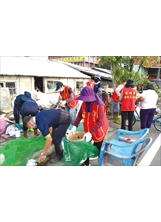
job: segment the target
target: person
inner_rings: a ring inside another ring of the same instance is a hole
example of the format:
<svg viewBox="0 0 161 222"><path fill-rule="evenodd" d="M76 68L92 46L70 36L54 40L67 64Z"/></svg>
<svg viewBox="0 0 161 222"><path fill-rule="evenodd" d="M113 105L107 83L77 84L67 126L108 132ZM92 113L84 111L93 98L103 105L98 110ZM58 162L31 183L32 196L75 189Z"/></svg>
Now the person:
<svg viewBox="0 0 161 222"><path fill-rule="evenodd" d="M81 120L82 120L84 128L85 133L84 137L87 143L91 140L95 141L94 142L93 145L97 147L99 151L99 153L104 139L109 129L109 124L106 115L106 109L105 105L98 95L89 87L84 87L82 90L80 95L77 99L77 100L81 100L83 101L80 109L76 119L74 123L74 125L71 130L71 134L75 132ZM89 158L88 158L83 162L82 166L89 166Z"/></svg>
<svg viewBox="0 0 161 222"><path fill-rule="evenodd" d="M20 113L22 117L22 121L23 120L25 116L29 115L35 117L38 112L40 111L39 108L38 104L33 100L28 100L24 102L20 110ZM27 132L28 129L24 123L23 121L23 136L27 138L28 137ZM38 130L35 126L34 131L34 136L38 136L39 134Z"/></svg>
<svg viewBox="0 0 161 222"><path fill-rule="evenodd" d="M93 78L94 77L92 77L86 82L86 86L88 86L92 88L93 90L94 88L95 83Z"/></svg>
<svg viewBox="0 0 161 222"><path fill-rule="evenodd" d="M141 95L140 93L138 100L136 101L140 102L141 109L140 110L141 129L147 128L151 128L152 123L154 115L156 110L156 106L158 98L158 96L154 89L154 88L153 84L149 83L146 87L146 90L143 91Z"/></svg>
<svg viewBox="0 0 161 222"><path fill-rule="evenodd" d="M126 129L125 126L126 121L128 118L128 130L131 131L132 131L132 123L134 114L136 98L137 92L134 88L134 84L133 79L129 78L126 83L125 86L125 87L122 91L120 98L121 102L121 108L120 106L121 114L121 129Z"/></svg>
<svg viewBox="0 0 161 222"><path fill-rule="evenodd" d="M95 74L93 78L95 83L94 85L94 89L93 89L96 94L102 99L103 87L101 81L100 83L101 79L101 76L99 74Z"/></svg>
<svg viewBox="0 0 161 222"><path fill-rule="evenodd" d="M119 116L120 106L120 102L119 100L121 93L125 86L125 82L124 82L120 84L115 88L115 89L111 96L110 103L111 101L113 111L113 115L114 121L116 124L120 124Z"/></svg>
<svg viewBox="0 0 161 222"><path fill-rule="evenodd" d="M74 92L73 92L71 87L67 86L65 86L62 82L58 82L56 83L56 87L55 91L59 91L60 92L60 96L58 102L58 103L62 100L66 101L65 108L65 110L69 112L72 120L71 124L74 124L75 119L80 106L79 102L80 101L76 100L76 96Z"/></svg>
<svg viewBox="0 0 161 222"><path fill-rule="evenodd" d="M33 117L29 116L24 117L24 123L25 123L27 127L32 128L36 125L37 127L42 133L46 140L46 142L38 159L38 163L44 160L45 159L45 155L51 144L53 143L55 146L56 155L50 161L50 163L55 163L62 159L63 157L63 151L61 147L61 141L65 134L68 128L71 123L71 118L69 112L66 111L62 109L53 109L49 110L43 110L37 114L35 118L36 122L35 122ZM52 129L52 134L51 132Z"/></svg>
<svg viewBox="0 0 161 222"><path fill-rule="evenodd" d="M25 90L24 94L21 94L17 96L14 102L14 107L13 111L14 117L16 123L19 124L20 118L20 114L22 117L22 122L26 115L37 116L35 115L39 112L39 108L37 104L31 97L31 93L26 91ZM28 128L23 124L23 135L24 137L28 137L27 132ZM34 131L34 135L36 136L39 135L38 131L35 127Z"/></svg>

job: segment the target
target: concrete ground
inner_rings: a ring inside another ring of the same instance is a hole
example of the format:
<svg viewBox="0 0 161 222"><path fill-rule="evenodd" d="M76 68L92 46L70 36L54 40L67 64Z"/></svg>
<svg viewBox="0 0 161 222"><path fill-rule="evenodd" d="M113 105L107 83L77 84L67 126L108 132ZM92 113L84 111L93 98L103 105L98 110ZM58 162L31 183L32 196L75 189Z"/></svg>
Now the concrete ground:
<svg viewBox="0 0 161 222"><path fill-rule="evenodd" d="M109 131L106 136L104 140L104 142L109 140L115 138L117 130L120 128L120 125L114 123L112 119L108 121L110 122L109 123L110 127ZM161 165L161 161L160 148L152 160L151 164L148 165L156 166ZM153 143L159 134L160 136L160 132L158 131L152 126L148 135L149 136L153 138ZM0 137L0 147L3 146L3 145L7 140L16 139L15 137L10 137L9 135L3 134ZM55 149L53 144L49 149L47 153L47 156L50 155L50 157L54 157L55 153ZM60 161L55 164L50 164L50 162L49 161L42 165L49 166L64 166L62 162ZM91 166L98 166L98 158L93 160L90 159ZM133 130L140 130L140 122L136 122L134 126L133 125ZM34 159L38 158L41 152L41 150L37 152L31 157ZM33 133L30 133L29 136L32 137L33 135ZM144 153L148 152L148 150Z"/></svg>

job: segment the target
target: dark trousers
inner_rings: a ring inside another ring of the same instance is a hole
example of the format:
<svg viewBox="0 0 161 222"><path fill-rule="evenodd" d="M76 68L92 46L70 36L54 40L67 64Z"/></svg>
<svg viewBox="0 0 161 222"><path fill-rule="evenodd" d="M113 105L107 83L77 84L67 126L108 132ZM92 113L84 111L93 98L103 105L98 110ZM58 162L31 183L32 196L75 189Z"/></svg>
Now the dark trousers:
<svg viewBox="0 0 161 222"><path fill-rule="evenodd" d="M132 131L133 121L134 111L121 111L121 129L126 129L125 123L126 125L126 120L128 120L128 130L131 131Z"/></svg>
<svg viewBox="0 0 161 222"><path fill-rule="evenodd" d="M39 108L36 102L31 101L27 101L27 102L23 104L20 110L20 114L22 115L22 120L23 120L25 116L29 116L29 115L34 117L39 112ZM27 131L28 129L23 123L23 131Z"/></svg>
<svg viewBox="0 0 161 222"><path fill-rule="evenodd" d="M55 146L55 148L56 154L60 154L62 151L60 146L62 139L65 135L66 132L68 128L71 123L71 118L69 112L68 112L64 110L60 109L60 117L59 126L55 129L54 127L53 129L52 140L53 138L53 143Z"/></svg>
<svg viewBox="0 0 161 222"><path fill-rule="evenodd" d="M99 142L94 142L94 144L93 145L97 147L99 151L99 155L100 154L100 150L103 142L103 140ZM85 165L89 166L89 158L87 158L84 162Z"/></svg>
<svg viewBox="0 0 161 222"><path fill-rule="evenodd" d="M154 116L156 109L157 108L153 108L151 109L141 109L140 112L141 128L141 129L148 128L150 128L151 127Z"/></svg>
<svg viewBox="0 0 161 222"><path fill-rule="evenodd" d="M14 119L17 124L19 124L20 112L20 108L15 105L14 106L13 112L14 116Z"/></svg>

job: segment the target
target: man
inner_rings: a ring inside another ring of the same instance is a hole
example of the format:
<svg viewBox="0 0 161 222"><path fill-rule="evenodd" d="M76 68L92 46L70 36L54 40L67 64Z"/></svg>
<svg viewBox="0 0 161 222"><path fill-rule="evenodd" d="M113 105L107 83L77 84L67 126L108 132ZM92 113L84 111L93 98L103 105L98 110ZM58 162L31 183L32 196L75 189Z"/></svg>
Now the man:
<svg viewBox="0 0 161 222"><path fill-rule="evenodd" d="M22 119L22 121L24 117L28 115L35 116L39 112L39 108L37 104L31 97L31 96L30 92L25 91L24 94L21 94L17 96L14 102L14 109L13 114L14 112L14 118L16 123L19 124L20 116L21 113ZM27 133L28 128L23 124L23 136L28 138ZM38 134L38 132L36 128L34 130L34 135L37 136Z"/></svg>
<svg viewBox="0 0 161 222"><path fill-rule="evenodd" d="M23 120L25 116L34 116L32 117L37 116L35 115L39 112L39 108L37 104L34 100L28 100L24 102L20 110L20 113L22 117L22 121ZM27 138L28 137L27 132L28 128L26 127L24 123L23 124L23 136ZM39 135L38 130L35 126L34 131L34 136L38 136Z"/></svg>
<svg viewBox="0 0 161 222"><path fill-rule="evenodd" d="M99 74L95 74L93 78L95 83L94 87L94 91L102 100L102 95L103 91L102 93L103 87L101 81L100 83L101 79L101 76Z"/></svg>
<svg viewBox="0 0 161 222"><path fill-rule="evenodd" d="M43 136L45 137L46 141L44 148L43 148L38 160L40 162L44 160L46 156L45 157L46 152L49 148L52 143L55 145L56 156L52 159L51 158L50 163L55 163L62 159L63 155L63 151L61 147L61 141L65 134L68 128L71 123L71 118L69 112L66 111L61 109L53 109L49 110L44 110L38 113L37 114L35 118L36 122L36 124L32 116L26 116L24 119L24 123L25 123L27 127L32 128L37 124L37 128L41 131ZM51 128L52 130L52 136L50 133Z"/></svg>
<svg viewBox="0 0 161 222"><path fill-rule="evenodd" d="M66 101L65 110L69 112L72 120L71 124L73 124L75 120L77 114L78 108L79 110L80 105L78 100L76 100L76 96L74 92L72 91L71 87L63 85L63 83L61 82L57 82L56 85L56 90L54 91L59 91L60 93L59 101L58 101L59 103L61 99L65 101Z"/></svg>
<svg viewBox="0 0 161 222"><path fill-rule="evenodd" d="M112 94L111 99L110 101L112 105L113 111L114 122L117 124L120 124L119 116L119 112L120 108L119 98L123 89L124 89L125 85L125 83L122 83L118 85Z"/></svg>
<svg viewBox="0 0 161 222"><path fill-rule="evenodd" d="M89 87L84 87L81 92L81 95L76 99L84 101L83 102L77 117L71 130L71 133L75 132L81 120L82 120L84 127L86 142L88 142L91 140L95 141L93 145L97 147L99 151L99 153L104 139L109 128L109 124L106 115L106 109L105 105L98 95L94 93L94 91ZM84 166L89 166L89 158L81 165Z"/></svg>

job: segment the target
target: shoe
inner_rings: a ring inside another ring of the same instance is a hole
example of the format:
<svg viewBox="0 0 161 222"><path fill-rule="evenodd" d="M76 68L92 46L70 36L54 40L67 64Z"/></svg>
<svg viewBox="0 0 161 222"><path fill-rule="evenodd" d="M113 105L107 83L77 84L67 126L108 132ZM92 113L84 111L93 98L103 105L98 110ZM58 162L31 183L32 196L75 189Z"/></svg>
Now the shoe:
<svg viewBox="0 0 161 222"><path fill-rule="evenodd" d="M88 159L92 161L93 160L97 160L98 159L98 155L97 157L91 157Z"/></svg>
<svg viewBox="0 0 161 222"><path fill-rule="evenodd" d="M90 162L89 165L87 165L84 163L83 163L79 166L91 166Z"/></svg>
<svg viewBox="0 0 161 222"><path fill-rule="evenodd" d="M63 156L64 155L60 154L58 155L57 155L49 161L51 162L49 163L53 164L61 160Z"/></svg>

